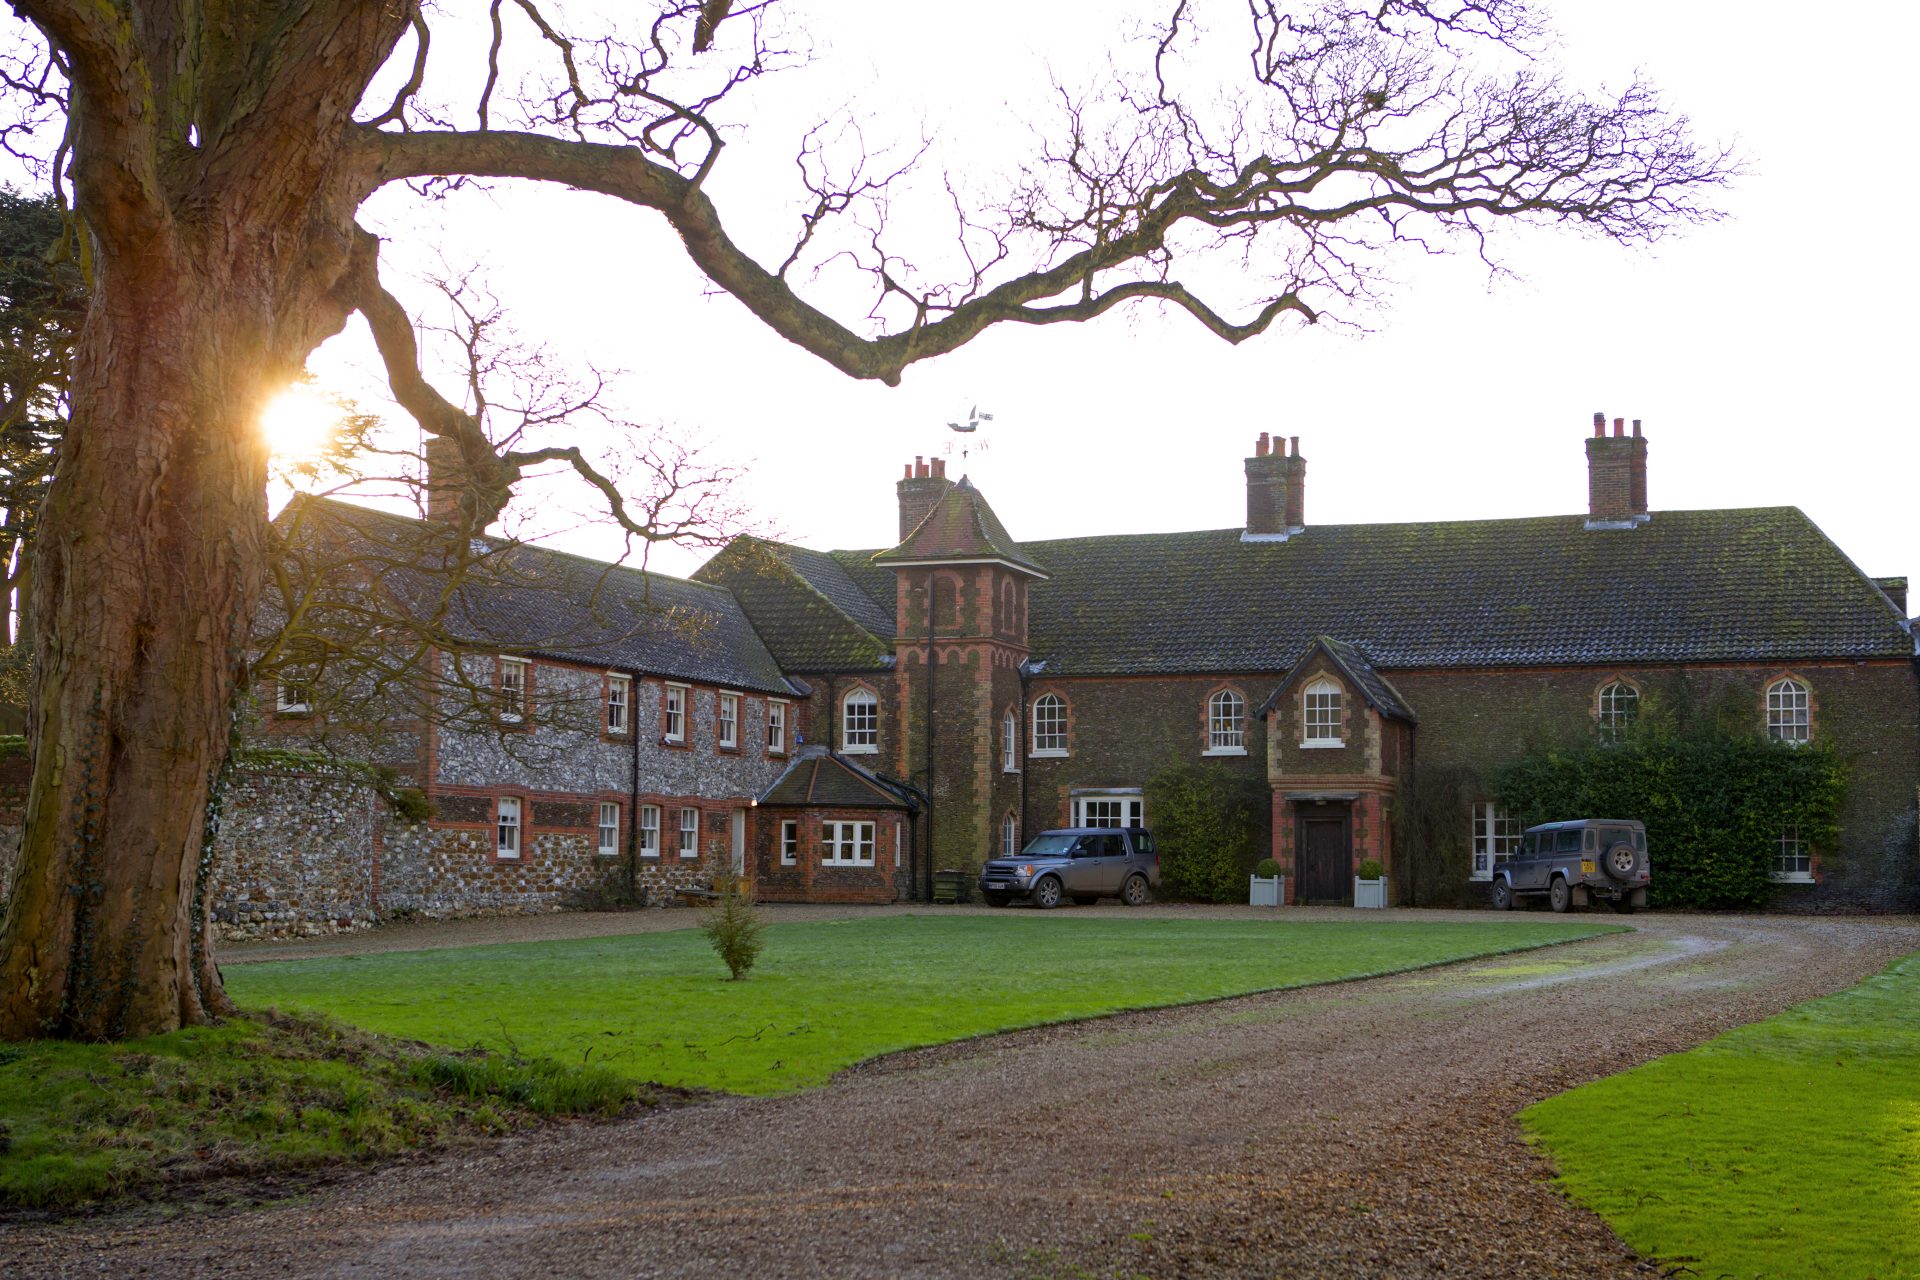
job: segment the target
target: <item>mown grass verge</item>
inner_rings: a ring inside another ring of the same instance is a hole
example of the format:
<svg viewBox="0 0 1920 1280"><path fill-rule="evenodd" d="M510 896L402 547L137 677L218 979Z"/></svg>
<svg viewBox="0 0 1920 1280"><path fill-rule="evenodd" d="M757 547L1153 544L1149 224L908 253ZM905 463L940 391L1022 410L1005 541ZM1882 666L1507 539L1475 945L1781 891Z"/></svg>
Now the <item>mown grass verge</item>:
<svg viewBox="0 0 1920 1280"><path fill-rule="evenodd" d="M771 926L760 959L746 981L732 982L702 936L690 931L235 966L227 972L229 991L244 1004L315 1010L376 1031L448 1045L481 1045L571 1062L604 1064L632 1079L749 1094L779 1093L823 1083L836 1071L881 1054L1035 1025L1396 972L1618 931L1614 926L1566 920L1490 917L1484 922L1396 921L1376 923L1285 920L1075 919L1070 913L1011 913L993 916L902 915Z"/></svg>
<svg viewBox="0 0 1920 1280"><path fill-rule="evenodd" d="M1696 1050L1670 1056L1542 1102L1522 1113L1523 1124L1556 1160L1563 1189L1600 1213L1635 1250L1696 1275L1740 1279L1817 1276L1857 1280L1920 1277L1920 956L1916 954L1844 993L1810 1002L1769 1020L1726 1033Z"/></svg>
<svg viewBox="0 0 1920 1280"><path fill-rule="evenodd" d="M16 1210L74 1211L89 1205L224 1179L254 1179L384 1156L470 1137L487 1137L553 1117L612 1114L660 1100L658 1092L613 1072L491 1053L452 1053L383 1039L324 1019L267 1014L114 1045L48 1041L0 1045L0 1206Z"/></svg>

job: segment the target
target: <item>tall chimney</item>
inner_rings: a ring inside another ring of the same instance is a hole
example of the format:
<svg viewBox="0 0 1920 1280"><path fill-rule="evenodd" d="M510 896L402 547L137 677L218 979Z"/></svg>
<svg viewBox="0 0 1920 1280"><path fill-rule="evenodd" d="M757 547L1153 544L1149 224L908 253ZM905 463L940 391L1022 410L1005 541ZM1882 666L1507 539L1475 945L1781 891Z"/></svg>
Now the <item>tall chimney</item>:
<svg viewBox="0 0 1920 1280"><path fill-rule="evenodd" d="M1585 441L1589 470L1589 511L1587 528L1623 528L1645 523L1649 518L1646 488L1646 441L1641 432L1640 420L1634 420L1632 436L1625 435L1625 419L1614 418L1612 435L1607 435L1605 414L1594 414L1594 434Z"/></svg>
<svg viewBox="0 0 1920 1280"><path fill-rule="evenodd" d="M1292 448L1290 454L1285 439L1263 433L1256 442L1254 455L1244 460L1247 491L1247 516L1243 537L1281 540L1304 529L1304 462L1299 453L1298 436L1291 439Z"/></svg>
<svg viewBox="0 0 1920 1280"><path fill-rule="evenodd" d="M899 520L898 541L903 542L925 518L951 485L944 475L944 459L935 459L931 467L923 457L917 457L906 469L906 475L896 483Z"/></svg>
<svg viewBox="0 0 1920 1280"><path fill-rule="evenodd" d="M425 447L426 469L426 510L428 520L442 524L457 524L460 518L459 501L464 485L465 467L458 444L453 440L439 436L429 436Z"/></svg>

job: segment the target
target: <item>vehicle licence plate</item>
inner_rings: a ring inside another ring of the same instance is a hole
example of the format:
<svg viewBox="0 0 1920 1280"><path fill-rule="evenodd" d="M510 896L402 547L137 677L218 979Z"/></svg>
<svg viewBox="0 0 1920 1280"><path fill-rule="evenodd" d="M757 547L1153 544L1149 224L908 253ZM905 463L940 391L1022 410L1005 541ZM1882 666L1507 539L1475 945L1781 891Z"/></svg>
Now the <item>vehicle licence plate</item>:
<svg viewBox="0 0 1920 1280"><path fill-rule="evenodd" d="M1581 873L1584 875L1594 874L1596 867L1594 861L1583 860L1581 864Z"/></svg>

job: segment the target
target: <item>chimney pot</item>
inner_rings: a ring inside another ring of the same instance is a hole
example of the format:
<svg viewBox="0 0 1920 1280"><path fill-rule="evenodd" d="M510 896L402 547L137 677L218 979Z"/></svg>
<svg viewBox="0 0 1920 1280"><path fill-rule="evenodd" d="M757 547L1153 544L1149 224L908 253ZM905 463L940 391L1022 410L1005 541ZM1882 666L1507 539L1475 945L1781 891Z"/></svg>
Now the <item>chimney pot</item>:
<svg viewBox="0 0 1920 1280"><path fill-rule="evenodd" d="M1612 433L1614 437L1621 437L1624 433L1624 418L1616 416L1613 420L1613 428Z"/></svg>
<svg viewBox="0 0 1920 1280"><path fill-rule="evenodd" d="M1259 457L1269 456L1269 434L1262 431L1256 442L1254 456Z"/></svg>
<svg viewBox="0 0 1920 1280"><path fill-rule="evenodd" d="M1642 438L1642 420L1634 419L1632 422L1632 434L1634 438Z"/></svg>
<svg viewBox="0 0 1920 1280"><path fill-rule="evenodd" d="M945 459L936 457L931 463L933 478L944 478L945 474Z"/></svg>
<svg viewBox="0 0 1920 1280"><path fill-rule="evenodd" d="M1596 411L1593 416L1594 436L1597 438L1603 436L1605 431L1605 416L1603 411Z"/></svg>
<svg viewBox="0 0 1920 1280"><path fill-rule="evenodd" d="M911 463L907 463L904 467L903 479L913 479L913 468Z"/></svg>
<svg viewBox="0 0 1920 1280"><path fill-rule="evenodd" d="M1291 445L1291 453L1293 457L1298 458L1300 453L1298 437L1290 437Z"/></svg>

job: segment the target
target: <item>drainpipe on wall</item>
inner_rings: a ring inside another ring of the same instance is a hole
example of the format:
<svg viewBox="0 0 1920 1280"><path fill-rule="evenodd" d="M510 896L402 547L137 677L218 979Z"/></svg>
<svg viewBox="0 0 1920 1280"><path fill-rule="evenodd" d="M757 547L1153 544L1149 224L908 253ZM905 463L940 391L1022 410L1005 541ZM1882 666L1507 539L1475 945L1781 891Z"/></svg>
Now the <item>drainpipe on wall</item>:
<svg viewBox="0 0 1920 1280"><path fill-rule="evenodd" d="M1417 726L1409 724L1406 748L1406 762L1402 774L1402 782L1410 790L1414 780L1416 764L1415 745L1417 733ZM1418 907L1418 874L1414 864L1414 852L1409 849L1402 852L1405 856L1410 907Z"/></svg>
<svg viewBox="0 0 1920 1280"><path fill-rule="evenodd" d="M640 752L638 728L638 694L640 682L637 672L629 672L626 709L627 729L630 745L630 796L626 850L626 874L629 899L633 900L639 897L637 836L640 801L639 770Z"/></svg>
<svg viewBox="0 0 1920 1280"><path fill-rule="evenodd" d="M925 901L931 903L934 897L934 758L934 688L936 655L935 646L935 570L928 569L924 601L927 633L926 641L925 764L927 807L927 821Z"/></svg>
<svg viewBox="0 0 1920 1280"><path fill-rule="evenodd" d="M1014 758L1018 774L1017 786L1019 823L1016 833L1016 852L1025 846L1024 836L1029 824L1027 781L1027 740L1031 674L1024 660L1016 669L1021 687L1016 717Z"/></svg>

